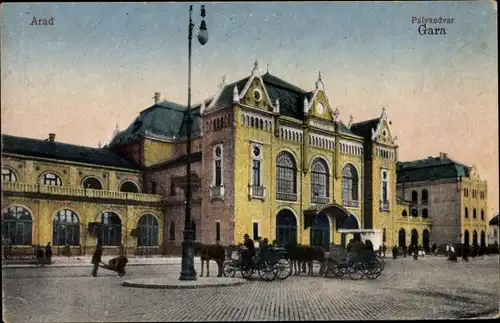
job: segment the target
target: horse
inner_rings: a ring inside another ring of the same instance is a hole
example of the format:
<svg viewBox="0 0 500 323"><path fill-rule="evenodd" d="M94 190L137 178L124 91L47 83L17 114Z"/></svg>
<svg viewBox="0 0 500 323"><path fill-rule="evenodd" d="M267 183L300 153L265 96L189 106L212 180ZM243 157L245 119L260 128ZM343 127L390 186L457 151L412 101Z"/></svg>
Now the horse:
<svg viewBox="0 0 500 323"><path fill-rule="evenodd" d="M292 272L296 275L300 275L302 265L307 265L307 273L309 276L313 276L313 262L316 261L321 263L320 274L324 271L325 265L325 252L322 248L316 247L304 246L297 244L292 243L285 246L290 260L292 265Z"/></svg>
<svg viewBox="0 0 500 323"><path fill-rule="evenodd" d="M207 272L206 277L209 277L209 264L210 260L214 260L217 264L218 268L218 273L217 277L223 277L223 266L226 255L225 249L222 245L218 244L210 245L197 242L195 245L195 252L200 256L201 260L201 272L200 277L203 277L204 271L204 265L206 261L206 268Z"/></svg>

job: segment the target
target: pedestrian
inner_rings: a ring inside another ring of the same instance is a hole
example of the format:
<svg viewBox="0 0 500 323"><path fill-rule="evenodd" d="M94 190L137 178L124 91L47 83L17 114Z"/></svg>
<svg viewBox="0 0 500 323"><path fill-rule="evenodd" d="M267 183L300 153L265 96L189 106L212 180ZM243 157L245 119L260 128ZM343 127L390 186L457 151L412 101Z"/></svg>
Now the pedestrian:
<svg viewBox="0 0 500 323"><path fill-rule="evenodd" d="M99 265L102 261L102 247L99 241L96 246L96 248L92 257L91 263L95 266L93 266L92 277L96 277L98 271Z"/></svg>
<svg viewBox="0 0 500 323"><path fill-rule="evenodd" d="M43 264L44 252L40 245L37 245L36 250L36 255L37 263L36 267L39 268L37 267L43 266Z"/></svg>
<svg viewBox="0 0 500 323"><path fill-rule="evenodd" d="M469 246L468 244L464 244L463 247L462 257L463 261L468 262L469 260Z"/></svg>
<svg viewBox="0 0 500 323"><path fill-rule="evenodd" d="M45 248L45 251L46 263L50 265L51 263L52 251L51 246L51 242L48 242Z"/></svg>
<svg viewBox="0 0 500 323"><path fill-rule="evenodd" d="M258 249L262 239L259 235L254 243L255 248Z"/></svg>
<svg viewBox="0 0 500 323"><path fill-rule="evenodd" d="M252 239L250 239L249 235L245 233L244 238L244 246L246 250L244 250L242 254L243 262L247 267L248 265L251 269L252 267L253 261L253 257L255 253L255 245Z"/></svg>

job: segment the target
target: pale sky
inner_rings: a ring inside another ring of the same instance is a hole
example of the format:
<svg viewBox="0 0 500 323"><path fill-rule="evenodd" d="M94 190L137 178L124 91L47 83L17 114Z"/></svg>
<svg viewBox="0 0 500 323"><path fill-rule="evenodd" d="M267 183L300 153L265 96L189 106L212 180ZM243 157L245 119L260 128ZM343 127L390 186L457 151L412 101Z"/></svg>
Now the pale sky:
<svg viewBox="0 0 500 323"><path fill-rule="evenodd" d="M351 114L356 122L380 116L382 106L386 105L393 132L398 138L400 160L420 159L446 152L453 159L469 165L475 164L482 178L489 181L489 218L498 213L498 92L497 11L490 1L479 2L458 2L324 3L206 3L209 40L204 47L193 41L193 101L197 102L214 94L224 74L230 82L249 76L256 58L264 73L269 65L270 73L308 90L312 90L320 69L332 105L339 108L342 120L347 123ZM17 4L4 3L2 7L1 40L1 71L2 133L44 139L53 131L58 141L91 146L109 141L116 124L122 129L129 125L140 111L152 105L154 92L161 92L163 98L183 104L187 103L188 3L74 4ZM411 17L454 18L453 24L428 24L427 27L445 27L447 35L420 35ZM33 18L55 18L52 26L31 26ZM192 19L199 27L200 7L195 4Z"/></svg>

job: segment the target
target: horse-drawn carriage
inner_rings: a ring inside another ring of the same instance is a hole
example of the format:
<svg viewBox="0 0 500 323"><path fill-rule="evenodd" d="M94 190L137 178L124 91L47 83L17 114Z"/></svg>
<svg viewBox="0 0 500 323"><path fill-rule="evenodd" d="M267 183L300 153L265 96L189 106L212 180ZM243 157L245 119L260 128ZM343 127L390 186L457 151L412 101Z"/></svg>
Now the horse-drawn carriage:
<svg viewBox="0 0 500 323"><path fill-rule="evenodd" d="M344 248L335 252L331 252L326 260L326 268L324 274L325 277L341 277L347 274L351 279L356 280L362 279L364 277L371 279L377 279L385 268L385 263L382 258L371 250L362 250L358 252L351 252L347 253Z"/></svg>
<svg viewBox="0 0 500 323"><path fill-rule="evenodd" d="M282 248L276 248L270 247L260 250L249 261L245 261L242 256L244 249L240 248L234 249L231 255L231 259L224 262L224 277L234 277L238 269L241 273L242 277L248 279L257 271L262 280L268 281L272 281L276 279L285 280L292 274L291 264L288 259L288 255L286 250Z"/></svg>

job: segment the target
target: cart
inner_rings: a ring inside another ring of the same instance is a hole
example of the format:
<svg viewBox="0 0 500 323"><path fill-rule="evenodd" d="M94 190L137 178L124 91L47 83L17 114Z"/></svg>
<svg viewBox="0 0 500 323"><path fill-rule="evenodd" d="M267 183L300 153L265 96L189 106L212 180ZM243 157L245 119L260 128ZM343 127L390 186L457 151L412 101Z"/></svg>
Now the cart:
<svg viewBox="0 0 500 323"><path fill-rule="evenodd" d="M125 269L127 262L128 264L128 259L124 256L120 256L109 260L108 264L105 264L101 262L99 265L101 268L116 272L117 272L120 277L125 275L126 273Z"/></svg>

